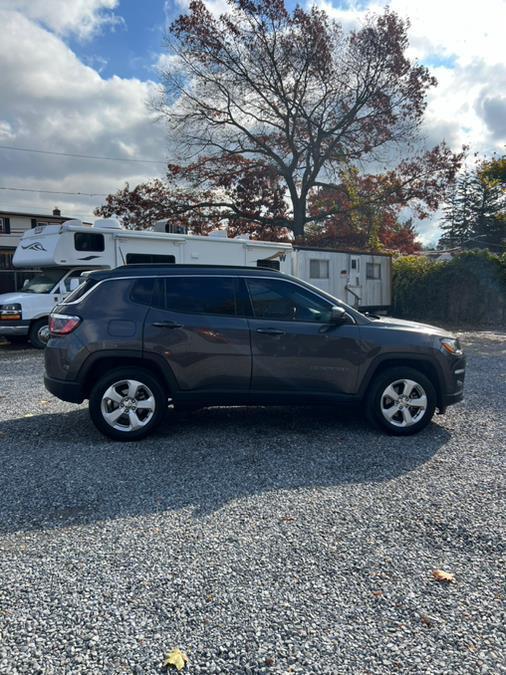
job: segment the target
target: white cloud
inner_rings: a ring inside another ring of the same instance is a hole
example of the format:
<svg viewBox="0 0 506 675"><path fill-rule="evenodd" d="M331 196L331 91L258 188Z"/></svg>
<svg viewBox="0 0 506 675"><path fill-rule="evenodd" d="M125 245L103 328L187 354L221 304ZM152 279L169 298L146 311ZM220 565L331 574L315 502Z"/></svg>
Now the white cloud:
<svg viewBox="0 0 506 675"><path fill-rule="evenodd" d="M506 3L502 0L484 0L479 4L457 0L426 0L416 3L411 0L381 0L340 2L338 7L337 0L309 0L307 5L317 4L348 28L356 28L368 12L381 12L386 5L401 15L410 19L409 40L409 55L427 65L438 80L438 86L430 91L423 129L428 145L435 145L444 139L455 151L468 144L472 152L478 151L489 155L494 151L503 152L506 141L506 99L503 93L506 89L506 65L504 59L504 26L506 22ZM437 238L437 215L432 222L424 222L419 228L425 243Z"/></svg>
<svg viewBox="0 0 506 675"><path fill-rule="evenodd" d="M116 77L105 79L94 69L82 63L60 38L17 11L0 11L0 22L3 32L0 48L0 142L6 145L88 155L165 160L167 147L163 129L147 111L146 103L155 91L156 83ZM164 173L164 165L78 159L19 152L0 149L0 185L12 187L32 187L73 192L93 192L106 193L117 190L127 180L133 184ZM57 203L66 214L90 216L94 207L103 202L102 198L85 198L0 191L4 208L49 210Z"/></svg>
<svg viewBox="0 0 506 675"><path fill-rule="evenodd" d="M40 22L59 35L66 35L73 34L82 39L89 39L104 27L122 23L122 19L112 11L118 6L120 0L2 0L2 10L16 10L33 20Z"/></svg>

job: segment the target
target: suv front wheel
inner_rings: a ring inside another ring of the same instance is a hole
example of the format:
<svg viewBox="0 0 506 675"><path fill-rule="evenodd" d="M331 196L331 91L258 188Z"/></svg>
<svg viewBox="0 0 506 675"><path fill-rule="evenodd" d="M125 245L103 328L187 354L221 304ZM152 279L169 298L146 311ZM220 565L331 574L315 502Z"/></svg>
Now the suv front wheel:
<svg viewBox="0 0 506 675"><path fill-rule="evenodd" d="M162 420L166 412L168 404L168 397L158 380L149 372L141 368L131 367L121 367L113 370L102 377L94 386L89 397L89 410L91 418L97 429L114 440L132 441L141 439L153 431Z"/></svg>
<svg viewBox="0 0 506 675"><path fill-rule="evenodd" d="M367 398L367 414L370 421L392 434L402 436L410 435L416 433L428 425L434 414L436 403L436 393L432 382L422 373L412 368L404 367L395 367L382 372L374 379Z"/></svg>

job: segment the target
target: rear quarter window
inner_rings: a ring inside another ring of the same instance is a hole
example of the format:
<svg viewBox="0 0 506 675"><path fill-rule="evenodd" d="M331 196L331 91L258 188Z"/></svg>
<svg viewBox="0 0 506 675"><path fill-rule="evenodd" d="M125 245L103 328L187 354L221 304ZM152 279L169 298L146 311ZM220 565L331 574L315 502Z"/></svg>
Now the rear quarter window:
<svg viewBox="0 0 506 675"><path fill-rule="evenodd" d="M66 296L61 304L66 304L71 303L77 301L81 298L98 283L96 280L91 279L87 279L82 283L76 289Z"/></svg>

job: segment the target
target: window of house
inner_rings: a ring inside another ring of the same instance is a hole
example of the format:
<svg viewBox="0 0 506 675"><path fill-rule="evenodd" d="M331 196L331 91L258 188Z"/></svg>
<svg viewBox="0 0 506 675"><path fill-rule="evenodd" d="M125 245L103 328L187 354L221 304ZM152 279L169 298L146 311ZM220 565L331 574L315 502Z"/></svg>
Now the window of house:
<svg viewBox="0 0 506 675"><path fill-rule="evenodd" d="M174 255L145 254L133 253L128 253L126 256L126 264L175 264L176 260Z"/></svg>
<svg viewBox="0 0 506 675"><path fill-rule="evenodd" d="M10 232L10 219L7 217L1 217L0 220L0 233L3 234L9 234Z"/></svg>
<svg viewBox="0 0 506 675"><path fill-rule="evenodd" d="M265 279L248 279L247 283L255 317L259 319L288 321L329 322L331 315L331 305L325 300L295 284L281 280Z"/></svg>
<svg viewBox="0 0 506 675"><path fill-rule="evenodd" d="M381 279L381 265L378 263L366 263L366 279Z"/></svg>
<svg viewBox="0 0 506 675"><path fill-rule="evenodd" d="M166 310L182 313L190 313L224 315L237 315L237 284L235 278L203 277L166 277L164 286L165 306Z"/></svg>
<svg viewBox="0 0 506 675"><path fill-rule="evenodd" d="M329 261L320 259L310 259L310 279L329 279Z"/></svg>
<svg viewBox="0 0 506 675"><path fill-rule="evenodd" d="M76 251L93 252L103 252L105 247L103 234L93 233L75 233L74 237L75 247Z"/></svg>
<svg viewBox="0 0 506 675"><path fill-rule="evenodd" d="M12 261L14 252L9 250L0 250L0 269L5 270L12 270L13 268Z"/></svg>

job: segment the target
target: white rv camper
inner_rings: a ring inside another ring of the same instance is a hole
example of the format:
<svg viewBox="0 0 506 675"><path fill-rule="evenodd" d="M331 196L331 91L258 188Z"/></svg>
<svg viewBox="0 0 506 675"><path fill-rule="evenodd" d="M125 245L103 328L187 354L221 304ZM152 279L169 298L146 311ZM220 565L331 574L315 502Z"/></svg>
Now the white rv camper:
<svg viewBox="0 0 506 675"><path fill-rule="evenodd" d="M89 228L76 219L62 224L35 228L24 233L14 255L13 264L17 267L36 269L19 292L0 295L0 334L13 341L29 338L34 346L42 348L48 338L47 318L53 307L67 294L79 285L82 272L93 269L110 269L121 265L142 263L179 264L208 264L270 267L303 279L352 305L372 309L386 309L390 304L390 258L385 256L306 248L294 248L289 243L253 241L246 237L228 238L225 230L206 236L166 233L161 225L153 231L126 230L114 219L101 219Z"/></svg>

